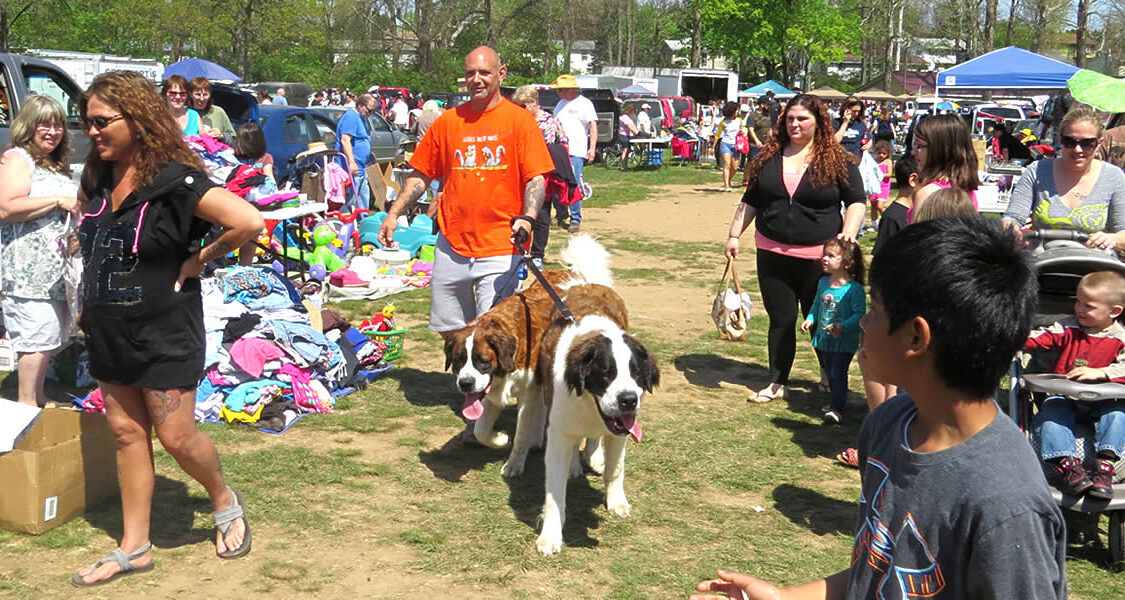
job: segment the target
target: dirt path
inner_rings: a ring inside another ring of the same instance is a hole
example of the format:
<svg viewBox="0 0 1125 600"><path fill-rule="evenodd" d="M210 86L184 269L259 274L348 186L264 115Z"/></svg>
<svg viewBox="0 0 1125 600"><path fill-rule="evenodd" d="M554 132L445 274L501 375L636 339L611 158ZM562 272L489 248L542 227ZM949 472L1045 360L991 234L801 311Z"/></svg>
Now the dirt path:
<svg viewBox="0 0 1125 600"><path fill-rule="evenodd" d="M424 590L441 590L443 596L466 598L507 598L511 585L550 598L600 597L596 567L588 578L560 588L548 582L558 568L527 561L521 565L493 565L487 555L469 572L443 570L440 546L480 534L455 524L435 550L427 546L427 502L441 501L417 490L463 490L484 478L498 478L495 470L470 469L450 475L419 464L419 457L456 451L458 426L445 424L426 429L422 439L404 438L395 432L331 432L298 426L283 436L240 436L236 442L218 443L223 456L243 455L279 446L308 449L319 454L343 453L364 463L391 465L396 476L378 478L377 484L357 490L338 486L293 508L324 514L307 525L286 527L261 519L254 520L255 551L242 561L215 560L209 536L210 519L197 507L192 531L187 537L161 522L162 507L154 508L154 536L159 566L153 574L132 578L82 596L105 599L129 593L151 598L406 598ZM634 327L651 339L670 344L698 338L712 328L708 312L722 263L721 248L738 194L701 191L699 186L666 186L651 200L605 209L590 209L582 227L611 247L635 240L671 242L666 262L649 253L615 249L615 270L651 270L653 278L622 277L616 287L629 306ZM17 535L0 544L0 572L9 573L0 592L20 597L70 597L69 574L111 549L119 524L99 528L70 524L78 540L55 536L50 543ZM739 361L693 365L666 351L661 356L664 383L646 418L657 424L680 420L676 406L705 405L721 393L720 403L739 407L752 378ZM465 511L492 512L506 530L514 529L521 547L532 540L509 506L466 506ZM407 368L424 374L442 369L441 351L409 346ZM191 481L179 469L167 465L157 468L160 475L176 481ZM436 378L435 395L448 395L448 375ZM757 494L743 500L724 498L724 504L763 503ZM748 250L739 266L748 276L753 268ZM424 327L424 315L405 315L408 324ZM408 390L382 402L413 401ZM415 523L417 538L403 535L403 528ZM405 416L391 423L416 424L418 417ZM264 472L253 476L285 478L287 473ZM194 497L202 493L197 484L189 482ZM492 535L511 537L508 531Z"/></svg>

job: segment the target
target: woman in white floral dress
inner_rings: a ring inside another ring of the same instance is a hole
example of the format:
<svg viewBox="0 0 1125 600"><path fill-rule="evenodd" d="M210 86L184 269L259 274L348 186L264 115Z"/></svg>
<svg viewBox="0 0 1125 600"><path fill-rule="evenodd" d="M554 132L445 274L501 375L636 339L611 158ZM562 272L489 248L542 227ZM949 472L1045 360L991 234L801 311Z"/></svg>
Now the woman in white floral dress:
<svg viewBox="0 0 1125 600"><path fill-rule="evenodd" d="M65 284L62 279L64 264L67 214L77 212L77 187L70 179L68 139L65 114L58 102L46 96L31 95L11 125L11 143L0 158L0 289L4 323L18 358L19 402L41 406L45 403L44 380L51 352L61 346L70 336Z"/></svg>

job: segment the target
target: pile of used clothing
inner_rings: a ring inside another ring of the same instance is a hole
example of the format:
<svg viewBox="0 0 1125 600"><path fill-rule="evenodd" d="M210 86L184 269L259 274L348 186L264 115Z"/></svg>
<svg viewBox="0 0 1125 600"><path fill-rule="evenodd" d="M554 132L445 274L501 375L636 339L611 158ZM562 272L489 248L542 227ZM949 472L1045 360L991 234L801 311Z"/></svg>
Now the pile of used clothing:
<svg viewBox="0 0 1125 600"><path fill-rule="evenodd" d="M270 432L282 432L306 414L331 412L337 398L359 389L391 368L382 358L387 344L368 338L335 312L317 309L286 279L270 268L237 267L202 280L207 369L197 389L195 415L197 421L249 424ZM96 411L101 402L96 391L83 404Z"/></svg>

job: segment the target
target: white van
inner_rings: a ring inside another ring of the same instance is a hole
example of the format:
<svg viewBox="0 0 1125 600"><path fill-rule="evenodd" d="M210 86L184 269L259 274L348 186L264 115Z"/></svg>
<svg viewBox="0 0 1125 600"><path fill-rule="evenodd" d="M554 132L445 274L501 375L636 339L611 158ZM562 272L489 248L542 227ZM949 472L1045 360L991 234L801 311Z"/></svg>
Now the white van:
<svg viewBox="0 0 1125 600"><path fill-rule="evenodd" d="M1029 118L1023 106L1012 104L982 104L973 108L971 120L973 136L987 137L987 129L993 121L1016 122Z"/></svg>

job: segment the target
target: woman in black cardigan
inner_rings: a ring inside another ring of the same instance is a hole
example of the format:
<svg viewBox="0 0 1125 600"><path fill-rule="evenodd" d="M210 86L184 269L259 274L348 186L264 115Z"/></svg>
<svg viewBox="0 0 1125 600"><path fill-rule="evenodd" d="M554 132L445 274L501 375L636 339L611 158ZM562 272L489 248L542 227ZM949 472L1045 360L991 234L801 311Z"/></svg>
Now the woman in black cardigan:
<svg viewBox="0 0 1125 600"><path fill-rule="evenodd" d="M822 101L817 96L802 94L790 100L784 110L774 139L766 145L747 170L750 183L732 220L725 250L726 257L738 258L740 234L756 220L755 240L757 272L763 302L770 321L768 339L770 384L750 398L750 402L765 403L777 398L784 398L795 353L797 313L799 303L802 316L809 313L822 270L820 264L823 243L834 237L854 241L862 223L866 208L862 181L854 158L835 141L830 118ZM847 207L842 217L841 206Z"/></svg>

